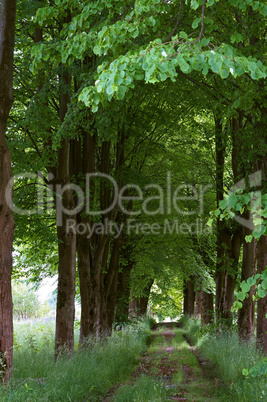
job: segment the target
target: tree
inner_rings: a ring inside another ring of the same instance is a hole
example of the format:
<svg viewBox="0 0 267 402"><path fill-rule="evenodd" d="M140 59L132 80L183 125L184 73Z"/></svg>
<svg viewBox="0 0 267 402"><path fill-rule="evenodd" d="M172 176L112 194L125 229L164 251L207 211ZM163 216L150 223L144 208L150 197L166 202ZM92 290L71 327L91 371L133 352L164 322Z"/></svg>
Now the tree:
<svg viewBox="0 0 267 402"><path fill-rule="evenodd" d="M12 176L10 152L7 146L5 137L7 121L13 101L12 88L13 90L13 61L15 30L16 4L16 0L1 0L0 28L0 230L2 237L0 243L0 373L0 377L6 381L12 376L12 357L13 335L12 310L11 278L12 268L12 248L14 225L13 214L10 208L10 203L12 203L12 197L11 180ZM6 198L6 191L9 187L10 193L10 197L8 201Z"/></svg>
<svg viewBox="0 0 267 402"><path fill-rule="evenodd" d="M18 117L29 102L26 121L15 118L14 129L19 121L25 148L16 159L26 160L33 172L38 165L44 168L43 185L53 187L58 219L60 204L72 211L80 197L67 189L62 195L57 187L74 183L82 189L86 188L86 174L107 174L115 177L120 188L130 182L140 185L160 181L157 176L169 169L176 173L174 181L197 184L203 176L211 178L214 170L211 151L215 150L217 203L223 199L224 185L236 183L237 176L226 179L226 146L232 151L235 172L248 174L251 170L252 133L262 113L259 106L262 101L261 80L267 75L260 49L265 35L263 18L266 14L266 7L262 1L239 2L230 0L223 4L218 1L162 2L155 0L133 2L109 1L78 1L58 0L54 2L31 2L31 7L43 6L37 10L36 20L23 21L22 26L27 38L22 42L23 53L31 52L33 62L30 70L36 73L33 79L27 70L22 77L24 88L19 98ZM56 346L68 345L71 351L73 344L73 323L75 280L75 254L77 250L82 307L81 340L89 334L111 331L119 279L128 301L129 288L118 271L125 238L124 233L118 238L110 234L95 231L90 238L86 233L66 234L67 216L65 212L57 222L59 281ZM148 284L153 280L160 289L168 289L166 282L179 271L179 279L191 282L190 295L202 288L204 305L213 305L212 292L205 285L206 276L212 275L214 270L197 237L187 235L186 240L188 246L184 251L174 252L175 244L186 245L181 236L171 237L170 248L160 239L163 250L158 256L155 252L155 239L134 238L134 256L128 258L128 270L134 273L136 266L140 270L137 296L142 296L141 282ZM229 316L238 268L241 237L232 222L225 224L218 220L216 279L217 283L216 306L221 316ZM71 216L72 220L83 227L100 228L107 222L121 224L126 220L116 204L112 211L103 215L87 216L86 206ZM90 188L89 200L94 207L105 209L113 198L114 190L101 180ZM171 273L161 276L152 257L152 252L159 257L161 269L168 272L164 251L176 255L179 262ZM239 130L233 130L233 123L239 118L247 145L237 154ZM36 233L46 226L40 217L27 219L27 227L34 226ZM55 209L49 217L55 234ZM137 220L141 224L147 219L151 224L154 220L140 215ZM139 204L135 202L128 208L133 215ZM190 185L183 189L183 196L190 196ZM182 217L182 224L192 224L190 217ZM193 204L189 202L182 205L188 213ZM214 206L216 194L210 197L210 206ZM248 151L250 163L243 161ZM206 140L200 133L208 130ZM146 269L149 265L154 266L150 273ZM193 296L189 310L193 312ZM28 188L32 182L24 180ZM172 146L179 157L175 158ZM215 254L214 244L211 254Z"/></svg>

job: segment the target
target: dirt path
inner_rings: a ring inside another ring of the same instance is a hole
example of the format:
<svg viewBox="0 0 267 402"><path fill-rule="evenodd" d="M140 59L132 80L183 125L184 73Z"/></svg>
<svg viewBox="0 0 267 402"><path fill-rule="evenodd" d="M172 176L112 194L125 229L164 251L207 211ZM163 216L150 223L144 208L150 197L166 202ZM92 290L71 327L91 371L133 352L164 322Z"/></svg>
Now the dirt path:
<svg viewBox="0 0 267 402"><path fill-rule="evenodd" d="M176 323L159 324L154 327L150 338L150 342L146 353L140 360L139 365L127 383L111 391L103 401L125 402L129 401L134 402L170 401L174 400L179 401L219 401L217 383L215 378L207 372L205 362L197 360L194 351L186 341L183 335L183 330L177 327Z"/></svg>

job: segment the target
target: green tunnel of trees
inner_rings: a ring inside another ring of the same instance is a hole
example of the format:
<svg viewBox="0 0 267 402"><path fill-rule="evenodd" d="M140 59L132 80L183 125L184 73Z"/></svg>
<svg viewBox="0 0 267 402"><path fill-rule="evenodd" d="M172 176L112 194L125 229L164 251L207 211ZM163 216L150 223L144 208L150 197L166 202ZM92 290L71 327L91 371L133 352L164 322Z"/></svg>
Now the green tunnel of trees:
<svg viewBox="0 0 267 402"><path fill-rule="evenodd" d="M203 324L224 320L230 326L237 313L233 308L235 293L239 291L238 329L240 338L251 339L255 330L255 304L257 304L257 340L267 353L267 308L265 268L267 264L266 209L266 134L266 23L267 7L264 1L211 0L179 1L141 0L137 1L19 0L1 0L0 45L0 352L6 356L8 378L12 373L12 315L11 274L17 278L26 276L33 281L58 274L55 349L56 357L61 347L74 348L75 294L79 294L81 304L80 343L87 335L109 333L115 323L123 323L134 315L145 314L149 305L153 314L174 317L182 313L201 315ZM243 284L257 272L258 293L255 298L255 281Z"/></svg>

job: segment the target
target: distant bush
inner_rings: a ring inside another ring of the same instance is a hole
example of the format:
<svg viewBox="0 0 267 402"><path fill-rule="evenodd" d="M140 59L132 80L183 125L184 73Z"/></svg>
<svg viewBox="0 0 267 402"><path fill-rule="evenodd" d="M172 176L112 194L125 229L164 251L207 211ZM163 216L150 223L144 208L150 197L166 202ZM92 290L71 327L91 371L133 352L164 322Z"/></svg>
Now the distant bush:
<svg viewBox="0 0 267 402"><path fill-rule="evenodd" d="M42 303L39 301L38 296L34 289L29 285L25 282L16 280L17 281L12 281L12 288L13 308L13 312L14 318L19 320L36 318L41 317L47 315L52 311L48 303L49 302Z"/></svg>

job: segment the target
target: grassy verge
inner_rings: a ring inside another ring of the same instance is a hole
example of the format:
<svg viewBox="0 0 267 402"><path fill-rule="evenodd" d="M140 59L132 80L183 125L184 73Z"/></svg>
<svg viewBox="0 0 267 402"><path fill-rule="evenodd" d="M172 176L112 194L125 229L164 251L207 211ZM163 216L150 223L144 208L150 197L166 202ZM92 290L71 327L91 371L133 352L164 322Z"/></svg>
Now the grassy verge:
<svg viewBox="0 0 267 402"><path fill-rule="evenodd" d="M17 336L14 353L14 378L6 387L0 386L0 401L7 401L72 401L80 401L84 400L99 401L111 387L125 380L131 373L140 355L145 349L147 338L149 334L149 326L147 321L143 320L116 332L104 342L90 339L83 347L77 350L71 358L63 356L54 364L53 357L53 332L44 330L29 333L25 336Z"/></svg>
<svg viewBox="0 0 267 402"><path fill-rule="evenodd" d="M186 333L192 341L192 343L196 344L203 357L211 361L216 366L217 385L221 395L225 400L237 402L255 402L267 400L267 381L266 370L255 370L253 374L245 376L244 373L248 373L251 368L257 367L264 362L264 358L262 354L256 350L254 343L240 342L237 333L229 330L218 334L213 330L211 325L209 328L200 330L200 323L195 319L184 318L183 323L185 327Z"/></svg>

